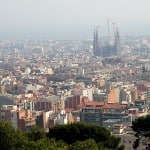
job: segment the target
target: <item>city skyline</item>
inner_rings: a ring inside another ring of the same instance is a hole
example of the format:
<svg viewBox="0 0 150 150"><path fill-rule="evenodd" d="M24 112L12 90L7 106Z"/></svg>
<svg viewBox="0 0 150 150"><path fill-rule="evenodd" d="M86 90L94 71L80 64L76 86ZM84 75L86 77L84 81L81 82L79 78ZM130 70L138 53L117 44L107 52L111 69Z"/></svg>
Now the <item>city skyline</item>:
<svg viewBox="0 0 150 150"><path fill-rule="evenodd" d="M150 25L150 19L149 10L150 0L121 0L112 0L114 1L106 0L91 0L87 2L86 0L65 0L61 1L57 0L37 0L39 1L31 0L21 0L23 1L16 0L10 1L6 0L4 1L0 1L0 40L13 39L60 39L65 40L72 39L78 40L92 38L93 36L93 30L95 26L100 25L100 31L102 35L107 35L107 20L109 19L111 23L115 22L119 29L121 35L150 35L150 31L148 30Z"/></svg>

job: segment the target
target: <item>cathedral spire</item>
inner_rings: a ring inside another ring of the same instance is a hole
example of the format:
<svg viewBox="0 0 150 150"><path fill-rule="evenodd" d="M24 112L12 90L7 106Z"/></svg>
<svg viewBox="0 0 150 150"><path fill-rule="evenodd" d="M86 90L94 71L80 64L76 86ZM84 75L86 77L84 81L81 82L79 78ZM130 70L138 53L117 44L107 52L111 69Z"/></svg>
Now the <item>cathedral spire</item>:
<svg viewBox="0 0 150 150"><path fill-rule="evenodd" d="M118 29L119 28L116 28L115 37L115 44L116 52L117 56L120 56L121 54L121 49L120 36Z"/></svg>

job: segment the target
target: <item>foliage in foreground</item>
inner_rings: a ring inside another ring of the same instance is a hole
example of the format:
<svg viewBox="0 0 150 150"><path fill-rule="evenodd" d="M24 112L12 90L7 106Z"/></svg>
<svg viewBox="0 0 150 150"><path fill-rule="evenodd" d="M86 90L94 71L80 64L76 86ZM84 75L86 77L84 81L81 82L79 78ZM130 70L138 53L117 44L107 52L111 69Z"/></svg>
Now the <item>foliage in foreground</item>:
<svg viewBox="0 0 150 150"><path fill-rule="evenodd" d="M139 146L140 142L141 139L143 138L147 139L146 138L150 139L150 115L148 115L140 117L133 122L132 129L134 130L136 134L135 135L137 138L135 142L134 143L133 148L135 149ZM150 145L147 145L147 148L150 149Z"/></svg>
<svg viewBox="0 0 150 150"><path fill-rule="evenodd" d="M75 124L70 124L66 125L56 126L49 131L48 136L50 138L54 138L57 140L63 140L65 143L70 144L76 143L76 145L78 145L80 144L76 141L79 141L84 144L84 140L85 141L87 142L88 139L92 139L96 142L97 146L100 145L101 149L103 148L114 149L123 149L123 146L120 147L120 138L115 137L111 135L111 134L106 128L96 125L87 124L81 123L77 123Z"/></svg>
<svg viewBox="0 0 150 150"><path fill-rule="evenodd" d="M50 129L50 131L47 135L44 130L36 127L31 128L28 132L24 132L17 130L9 123L4 121L0 121L0 149L5 150L100 150L109 149L122 150L125 148L122 146L119 147L120 139L113 136L104 128L102 127L91 125L81 124L73 124L61 126L58 126L53 129ZM61 138L55 137L54 134L54 129L57 134L58 137L60 135ZM68 141L65 139L63 139L65 134L68 136ZM52 133L53 130L53 135Z"/></svg>

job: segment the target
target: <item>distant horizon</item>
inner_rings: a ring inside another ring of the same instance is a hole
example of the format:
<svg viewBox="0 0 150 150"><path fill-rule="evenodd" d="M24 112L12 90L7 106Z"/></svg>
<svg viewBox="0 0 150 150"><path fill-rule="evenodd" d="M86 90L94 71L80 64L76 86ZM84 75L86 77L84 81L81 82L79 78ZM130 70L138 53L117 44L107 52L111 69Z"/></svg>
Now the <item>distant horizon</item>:
<svg viewBox="0 0 150 150"><path fill-rule="evenodd" d="M149 11L150 1L148 0L111 0L113 1L107 0L60 0L37 0L39 1L31 0L14 0L12 1L8 0L0 1L0 40L34 39L50 39L57 40L55 39L66 40L81 40L85 39L92 38L93 34L93 31L96 26L100 26L100 35L107 35L107 20L110 20L111 25L114 21L119 30L121 36L130 35L128 36L145 35L150 35L150 29L149 31L150 23L150 15Z"/></svg>
<svg viewBox="0 0 150 150"><path fill-rule="evenodd" d="M62 37L64 38L47 38L49 37L45 38L45 37L43 38L39 37L39 36L27 38L28 37L24 38L22 37L18 38L20 37L14 38L4 38L0 37L0 41L14 41L12 40L17 41L29 41L27 40L36 41L44 41L48 40L57 41L84 41L93 40L93 34L90 35L92 36L87 36L84 38L85 37L81 38L74 38L76 37L70 38L71 37L66 38ZM139 34L135 35L131 34L124 34L126 35L121 35L121 37L127 37L140 38L149 37L150 39L150 34ZM101 38L103 38L107 37L106 38L108 37L107 34L105 35L99 35L99 38L103 37ZM111 37L113 37L112 35Z"/></svg>
<svg viewBox="0 0 150 150"><path fill-rule="evenodd" d="M93 36L94 30L96 27L96 26L88 32L85 33L79 30L79 31L80 32L76 31L76 34L70 35L72 34L68 35L70 34L66 35L64 34L58 33L57 32L52 34L51 36L43 33L43 34L38 33L37 35L37 33L33 34L33 33L31 34L27 32L24 36L20 34L20 35L15 34L14 36L14 34L8 35L6 35L2 37L2 35L0 35L0 41L11 40L69 40L67 41L72 40L86 40L93 39ZM128 37L126 36L133 37L149 37L150 35L149 33L144 33L144 32L141 34L135 33L137 34L125 34L125 33L123 34L119 28L119 30L120 36L123 37ZM99 29L99 38L102 37L107 37L108 35L108 31L106 31L107 29L105 31L105 33L103 32ZM113 30L110 34L111 37L115 36L113 34ZM81 34L82 32L82 36Z"/></svg>

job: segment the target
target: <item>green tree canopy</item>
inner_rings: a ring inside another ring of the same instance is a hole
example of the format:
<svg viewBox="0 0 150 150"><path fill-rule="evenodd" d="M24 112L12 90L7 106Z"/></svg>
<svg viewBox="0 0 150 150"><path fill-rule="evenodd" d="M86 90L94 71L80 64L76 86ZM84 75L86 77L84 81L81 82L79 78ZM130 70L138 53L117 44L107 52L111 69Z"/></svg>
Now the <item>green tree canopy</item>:
<svg viewBox="0 0 150 150"><path fill-rule="evenodd" d="M134 121L133 120L132 129L136 132L136 136L139 136L150 137L150 115L146 115L146 116L139 117L139 118Z"/></svg>
<svg viewBox="0 0 150 150"><path fill-rule="evenodd" d="M110 135L112 134L105 128L98 125L87 124L83 123L75 123L77 124L60 125L53 127L55 128L50 129L48 135L46 135L50 138L54 138L57 140L62 140L66 143L71 144L75 143L76 147L80 146L81 142L85 143L87 142L86 140L90 139L94 140L97 144L99 143L101 144L99 144L102 148L103 146L111 149L118 149L119 147L120 142L120 138L118 138ZM77 141L81 141L80 142L76 143Z"/></svg>
<svg viewBox="0 0 150 150"><path fill-rule="evenodd" d="M9 122L4 121L0 121L0 150L68 150L69 146L62 141L55 141L55 139L48 139L44 130L36 127L31 128L31 130L30 130L26 133L23 132L15 129Z"/></svg>
<svg viewBox="0 0 150 150"><path fill-rule="evenodd" d="M113 136L110 133L106 128L95 125L85 124L81 123L64 125L60 126L57 126L52 129L50 129L50 131L47 135L44 130L36 127L31 128L28 132L26 132L20 131L16 129L9 123L4 121L0 121L0 149L3 150L79 150L102 150L106 149L117 150L124 150L122 149L124 148L119 146L120 142L120 139Z"/></svg>
<svg viewBox="0 0 150 150"><path fill-rule="evenodd" d="M22 131L17 130L8 122L4 121L0 121L0 149L3 150L12 150L12 149L20 147L20 145L24 143L25 142L25 138L21 132Z"/></svg>
<svg viewBox="0 0 150 150"><path fill-rule="evenodd" d="M146 115L146 116L139 117L139 118L134 121L133 120L132 128L136 133L135 135L137 138L135 142L134 143L133 148L137 148L138 147L140 143L140 139L142 138L146 138L150 139L150 115ZM150 149L150 145L146 145L148 146L146 147Z"/></svg>
<svg viewBox="0 0 150 150"><path fill-rule="evenodd" d="M98 146L96 142L92 139L87 139L89 140L82 141L78 141L71 145L70 144L70 148L68 149L73 150L98 150Z"/></svg>
<svg viewBox="0 0 150 150"><path fill-rule="evenodd" d="M27 130L26 134L27 136L30 141L35 141L46 138L46 133L44 129L34 126L32 127L31 128L28 132Z"/></svg>
<svg viewBox="0 0 150 150"><path fill-rule="evenodd" d="M96 125L87 124L81 123L75 123L77 124L60 125L56 126L53 128L49 130L48 137L51 138L56 138L56 140L64 140L66 143L71 144L77 141L83 141L89 139L93 139L97 142L102 141L107 141L109 138L111 134L110 133L106 128Z"/></svg>

